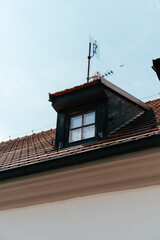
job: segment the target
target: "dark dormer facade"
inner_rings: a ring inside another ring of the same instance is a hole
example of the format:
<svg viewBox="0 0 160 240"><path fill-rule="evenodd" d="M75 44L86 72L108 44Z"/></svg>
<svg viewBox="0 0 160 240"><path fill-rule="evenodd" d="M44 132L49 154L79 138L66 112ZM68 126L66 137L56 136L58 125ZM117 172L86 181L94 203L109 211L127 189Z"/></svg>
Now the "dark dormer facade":
<svg viewBox="0 0 160 240"><path fill-rule="evenodd" d="M99 78L90 82L76 87L52 94L49 94L49 99L52 103L53 108L56 110L57 114L56 142L55 143L57 149L61 149L67 147L76 145L80 145L90 143L97 141L104 140L123 126L124 126L144 112L150 109L147 104L146 104L119 88L114 85L103 78Z"/></svg>

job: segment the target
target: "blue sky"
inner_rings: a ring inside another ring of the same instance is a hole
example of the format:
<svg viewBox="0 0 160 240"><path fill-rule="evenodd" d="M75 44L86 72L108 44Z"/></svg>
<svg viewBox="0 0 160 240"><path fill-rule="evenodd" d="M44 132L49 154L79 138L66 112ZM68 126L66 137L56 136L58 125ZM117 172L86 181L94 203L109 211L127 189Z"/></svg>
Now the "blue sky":
<svg viewBox="0 0 160 240"><path fill-rule="evenodd" d="M97 71L103 73L109 70L113 70L115 74L108 78L108 80L144 101L160 97L160 84L154 72L151 68L152 63L152 59L160 57L160 0L136 0L132 1L124 0L87 0L67 0L1 0L0 3L0 141L8 140L10 135L12 139L19 136L28 135L32 133L56 127L56 114L48 100L48 93L66 89L86 82L88 49L89 35L93 36L100 44L100 61L93 57L91 65L91 74ZM124 67L119 67L122 63Z"/></svg>

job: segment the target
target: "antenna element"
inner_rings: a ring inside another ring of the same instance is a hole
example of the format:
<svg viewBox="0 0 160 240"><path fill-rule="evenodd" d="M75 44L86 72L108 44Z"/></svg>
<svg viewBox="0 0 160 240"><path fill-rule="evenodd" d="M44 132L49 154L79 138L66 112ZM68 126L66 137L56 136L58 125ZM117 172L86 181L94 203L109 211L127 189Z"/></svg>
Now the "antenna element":
<svg viewBox="0 0 160 240"><path fill-rule="evenodd" d="M91 58L95 55L97 55L97 58L99 58L99 49L97 41L95 40L91 37L89 37L89 50L88 61L88 65L87 78L87 82L89 82L90 76L89 78L90 66L90 62ZM91 47L92 49L92 56L91 53Z"/></svg>

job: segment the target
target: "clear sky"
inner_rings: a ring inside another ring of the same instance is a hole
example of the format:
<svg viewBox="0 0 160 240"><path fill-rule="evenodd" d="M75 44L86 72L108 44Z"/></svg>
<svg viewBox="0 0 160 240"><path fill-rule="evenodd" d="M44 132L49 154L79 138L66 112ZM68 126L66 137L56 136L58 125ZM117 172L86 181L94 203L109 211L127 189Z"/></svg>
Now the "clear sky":
<svg viewBox="0 0 160 240"><path fill-rule="evenodd" d="M107 79L128 92L144 101L160 97L160 83L155 73L151 68L152 60L160 57L160 0L136 0L132 1L126 0L80 0L1 0L0 3L0 141L16 138L19 136L30 135L32 131L37 132L56 127L56 114L48 100L48 92L54 93L54 92L75 86L86 82L89 35L93 36L100 44L100 60L92 59L91 68L91 74L97 71L104 73L109 70L113 70L115 74L107 78ZM123 67L118 67L123 64Z"/></svg>

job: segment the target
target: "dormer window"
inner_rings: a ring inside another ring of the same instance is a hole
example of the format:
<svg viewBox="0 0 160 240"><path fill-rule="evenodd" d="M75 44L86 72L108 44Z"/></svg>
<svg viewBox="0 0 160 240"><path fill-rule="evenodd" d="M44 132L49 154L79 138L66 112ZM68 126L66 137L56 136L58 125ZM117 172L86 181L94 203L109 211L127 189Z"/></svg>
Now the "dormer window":
<svg viewBox="0 0 160 240"><path fill-rule="evenodd" d="M56 94L50 94L50 100L52 103L52 105L57 112L57 121L56 134L55 145L58 150L64 148L71 147L80 144L88 144L97 141L105 139L108 135L108 131L109 127L108 122L108 96L106 92L105 85L101 81L101 79L99 79L74 88L55 93Z"/></svg>
<svg viewBox="0 0 160 240"><path fill-rule="evenodd" d="M90 111L92 112L87 112L82 114L71 117L70 121L69 138L69 143L70 143L86 139L95 137L95 111Z"/></svg>
<svg viewBox="0 0 160 240"><path fill-rule="evenodd" d="M148 106L139 100L135 98L116 86L106 80L101 78L91 81L79 86L49 95L52 105L57 112L57 123L55 145L58 150L64 148L71 147L79 144L82 145L89 144L98 141L106 140L108 136L117 131L123 126L131 121L138 116L145 110L149 110Z"/></svg>

